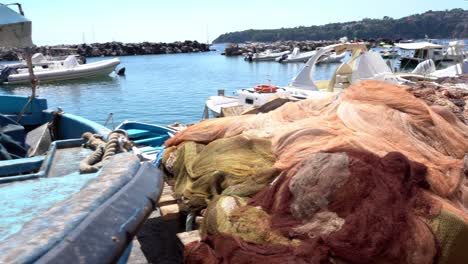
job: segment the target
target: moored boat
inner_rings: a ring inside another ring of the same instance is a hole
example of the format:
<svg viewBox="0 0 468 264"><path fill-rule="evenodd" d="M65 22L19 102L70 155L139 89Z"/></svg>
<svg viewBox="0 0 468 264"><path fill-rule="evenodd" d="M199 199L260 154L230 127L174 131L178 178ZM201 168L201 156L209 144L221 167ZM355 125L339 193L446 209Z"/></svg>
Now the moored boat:
<svg viewBox="0 0 468 264"><path fill-rule="evenodd" d="M425 60L431 59L437 63L443 60L444 57L443 52L443 45L434 44L429 42L417 42L415 43L396 43L395 46L404 51L401 55L400 62L401 68L412 68L416 66Z"/></svg>
<svg viewBox="0 0 468 264"><path fill-rule="evenodd" d="M42 82L51 81L56 81L77 79L84 78L90 78L98 76L106 76L113 72L120 63L120 59L116 58L99 61L86 64L79 64L76 57L74 55L70 55L61 63L51 63L36 65L33 68L34 74L37 79ZM27 68L14 68L6 66L0 69L0 83L9 84L15 84L26 83L30 81L29 73Z"/></svg>
<svg viewBox="0 0 468 264"><path fill-rule="evenodd" d="M332 63L339 63L346 57L346 53L336 54L336 52L331 52L333 53L326 54L322 57L321 57L317 63L318 64L323 63L321 64Z"/></svg>
<svg viewBox="0 0 468 264"><path fill-rule="evenodd" d="M276 62L285 63L296 63L300 62L304 63L308 61L311 57L315 55L316 51L314 50L315 51L300 52L300 50L297 46L296 48L294 48L291 54L286 54L274 60L278 61Z"/></svg>
<svg viewBox="0 0 468 264"><path fill-rule="evenodd" d="M273 51L269 49L264 52L259 53L247 54L245 58L244 59L251 62L254 61L274 61L278 58L288 54L291 52L289 51L277 52L273 52Z"/></svg>

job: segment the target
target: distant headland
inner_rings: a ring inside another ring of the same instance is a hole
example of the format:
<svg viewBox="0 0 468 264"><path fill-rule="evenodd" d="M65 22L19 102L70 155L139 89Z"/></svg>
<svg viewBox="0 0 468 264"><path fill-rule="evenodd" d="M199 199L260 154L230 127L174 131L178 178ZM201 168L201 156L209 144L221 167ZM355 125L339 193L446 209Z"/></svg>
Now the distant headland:
<svg viewBox="0 0 468 264"><path fill-rule="evenodd" d="M374 39L381 38L397 40L398 39L422 39L427 36L431 38L468 38L468 11L460 8L451 10L439 11L428 11L424 13L409 16L398 19L394 19L386 16L381 19L372 19L366 18L360 21L356 21L341 23L332 23L320 26L316 26L274 29L255 30L253 29L222 34L212 42L215 43L234 43L257 42L268 42L292 40L296 41L315 40L329 40L338 39L345 36L351 39Z"/></svg>

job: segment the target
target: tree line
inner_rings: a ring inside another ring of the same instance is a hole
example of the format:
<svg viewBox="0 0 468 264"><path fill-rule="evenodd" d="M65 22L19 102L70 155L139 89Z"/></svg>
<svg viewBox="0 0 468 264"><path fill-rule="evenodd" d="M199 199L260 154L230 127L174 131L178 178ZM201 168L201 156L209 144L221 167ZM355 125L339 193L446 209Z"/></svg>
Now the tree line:
<svg viewBox="0 0 468 264"><path fill-rule="evenodd" d="M351 39L377 39L379 38L397 40L395 39L421 39L427 36L430 38L468 38L468 10L460 9L456 9L441 11L434 11L430 10L424 13L409 16L398 19L394 19L386 16L381 19L375 19L365 18L360 21L356 21L341 23L333 23L320 26L301 26L293 28L288 28L257 30L251 29L242 31L227 33L221 35L212 42L215 43L242 43L250 41L259 42L267 42L287 40L295 40L299 41L310 40L327 40L338 39L345 36Z"/></svg>

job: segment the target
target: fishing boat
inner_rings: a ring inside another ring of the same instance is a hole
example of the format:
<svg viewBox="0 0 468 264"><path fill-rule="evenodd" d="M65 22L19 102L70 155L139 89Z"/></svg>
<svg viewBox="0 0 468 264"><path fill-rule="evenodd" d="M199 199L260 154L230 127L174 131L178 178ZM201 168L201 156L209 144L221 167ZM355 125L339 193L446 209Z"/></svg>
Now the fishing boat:
<svg viewBox="0 0 468 264"><path fill-rule="evenodd" d="M443 60L444 58L443 50L444 46L428 42L416 42L414 43L396 43L395 46L404 51L401 55L400 60L400 64L402 68L413 68L425 60L432 59L436 64Z"/></svg>
<svg viewBox="0 0 468 264"><path fill-rule="evenodd" d="M266 51L259 53L250 53L246 55L245 60L250 62L257 61L275 61L275 59L281 57L290 53L290 51L277 52L273 52L271 49L267 49Z"/></svg>
<svg viewBox="0 0 468 264"><path fill-rule="evenodd" d="M70 80L74 79L89 78L100 76L106 76L113 72L120 63L120 59L116 58L103 60L86 64L81 64L80 65L75 55L70 55L63 61L47 61L41 60L34 64L33 65L33 73L40 82ZM26 83L30 81L29 76L29 71L27 67L17 67L6 65L0 69L0 84L15 84Z"/></svg>
<svg viewBox="0 0 468 264"><path fill-rule="evenodd" d="M148 162L141 163L139 158L135 154L129 153L116 154L106 162L103 168L91 173L80 173L83 162L94 152L82 146L87 142L81 136L86 132L95 134L109 141L113 134L109 129L81 117L57 111L48 110L45 99L14 96L0 96L0 123L2 132L0 170L0 196L3 201L0 230L0 263L64 262L71 263L82 261L89 263L113 262L125 257L125 253L138 229L153 209L153 204L158 200L161 190L162 178L158 169ZM27 104L26 110L21 108Z"/></svg>
<svg viewBox="0 0 468 264"><path fill-rule="evenodd" d="M316 51L300 52L300 50L297 46L296 48L294 48L291 54L286 54L282 56L275 59L277 62L284 63L295 63L300 62L304 63L308 61L311 57L315 55Z"/></svg>
<svg viewBox="0 0 468 264"><path fill-rule="evenodd" d="M288 86L284 87L278 87L270 84L260 85L251 88L236 90L237 97L227 97L223 95L212 96L206 101L204 118L213 117L225 116L227 112L232 112L235 114L239 114L253 107L258 107L270 101L272 98L280 96L288 96L297 99L315 98L326 96L331 92L338 92L346 88L351 84L360 80L372 79L389 81L387 82L399 83L407 81L396 76L377 52L367 51L365 43L342 43L328 46L317 50L314 56L309 59L302 69L292 80ZM314 80L314 75L315 67L320 59L325 55L335 52L339 55L351 50L352 55L350 60L339 65L330 80L326 80L318 81Z"/></svg>

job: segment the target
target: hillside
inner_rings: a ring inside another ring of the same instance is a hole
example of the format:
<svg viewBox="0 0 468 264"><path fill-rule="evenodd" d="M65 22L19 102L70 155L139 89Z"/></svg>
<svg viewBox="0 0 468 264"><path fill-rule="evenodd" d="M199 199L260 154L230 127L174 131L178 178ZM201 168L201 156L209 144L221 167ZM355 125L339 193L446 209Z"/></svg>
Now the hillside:
<svg viewBox="0 0 468 264"><path fill-rule="evenodd" d="M454 9L443 11L430 11L397 19L386 17L382 19L364 19L360 21L347 22L343 23L334 23L318 26L287 28L276 29L258 30L253 29L242 31L227 33L221 35L212 42L214 43L242 43L248 41L270 42L281 40L324 40L337 39L344 36L349 38L370 39L380 38L393 39L417 39L424 38L426 34L431 38L468 38L468 10L460 9Z"/></svg>

